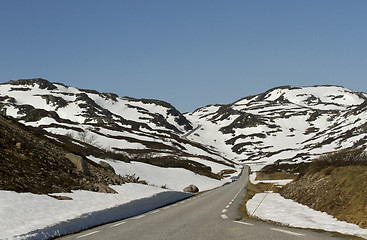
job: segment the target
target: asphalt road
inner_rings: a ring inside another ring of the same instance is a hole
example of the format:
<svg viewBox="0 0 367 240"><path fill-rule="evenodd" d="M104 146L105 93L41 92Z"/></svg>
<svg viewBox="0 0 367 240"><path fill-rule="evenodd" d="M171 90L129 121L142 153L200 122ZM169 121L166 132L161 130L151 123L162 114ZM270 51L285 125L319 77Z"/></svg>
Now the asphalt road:
<svg viewBox="0 0 367 240"><path fill-rule="evenodd" d="M339 238L329 233L290 228L255 220L240 220L238 209L246 193L245 187L248 180L248 170L246 167L243 173L239 180L235 182L216 189L168 206L137 216L97 227L75 234L60 238L64 240L69 239L99 239L162 240L168 239L181 240L197 239L208 240L230 240L234 239L249 240L269 239L273 240L296 239L312 240L321 239L349 239L347 238Z"/></svg>

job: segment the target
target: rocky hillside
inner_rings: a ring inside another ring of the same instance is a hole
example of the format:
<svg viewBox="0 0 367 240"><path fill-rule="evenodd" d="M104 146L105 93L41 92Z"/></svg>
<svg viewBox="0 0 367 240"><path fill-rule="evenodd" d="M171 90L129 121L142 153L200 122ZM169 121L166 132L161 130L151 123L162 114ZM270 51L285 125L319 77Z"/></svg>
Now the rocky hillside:
<svg viewBox="0 0 367 240"><path fill-rule="evenodd" d="M286 86L272 89L259 95L247 97L228 105L212 105L201 108L184 116L194 124L202 126L194 134L190 135L189 139L214 146L228 158L255 164L265 165L273 163L297 162L310 161L322 154L348 148L354 148L366 146L367 136L367 94L346 89L342 87L332 86L297 87Z"/></svg>
<svg viewBox="0 0 367 240"><path fill-rule="evenodd" d="M66 192L73 190L80 189L103 192L115 192L106 184L115 184L119 185L128 182L138 182L132 177L122 177L117 175L106 166L96 164L84 158L84 168L79 170L75 164L66 157L71 156L79 156L70 154L69 149L73 149L74 153L82 154L76 148L71 145L65 145L45 137L45 131L25 126L10 117L0 116L0 189L21 192L43 193Z"/></svg>

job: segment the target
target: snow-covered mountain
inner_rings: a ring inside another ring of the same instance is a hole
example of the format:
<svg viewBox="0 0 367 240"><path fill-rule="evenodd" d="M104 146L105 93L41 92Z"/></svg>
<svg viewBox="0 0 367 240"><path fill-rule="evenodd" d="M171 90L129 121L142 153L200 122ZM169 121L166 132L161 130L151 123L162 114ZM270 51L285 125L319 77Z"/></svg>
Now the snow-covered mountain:
<svg viewBox="0 0 367 240"><path fill-rule="evenodd" d="M213 105L200 108L191 113L182 114L169 103L155 100L120 97L115 94L79 89L41 79L26 79L0 84L0 106L2 113L16 118L24 124L42 128L48 132L50 137L65 141L65 136L73 138L73 143L84 146L89 145L127 155L133 159L160 167L168 167L183 168L208 177L218 178L218 173L226 169L238 169L237 163L245 162L263 165L278 162L293 162L308 161L322 154L341 149L366 146L367 138L367 94L336 86L293 87L289 86L275 88L255 96L249 96L227 105ZM129 169L130 174L135 170ZM134 171L139 172L140 168Z"/></svg>
<svg viewBox="0 0 367 240"><path fill-rule="evenodd" d="M347 148L353 148L367 145L367 94L349 90L345 88L336 86L294 87L286 86L272 89L259 95L247 97L228 105L212 105L201 108L184 116L193 124L202 126L194 134L189 136L191 140L214 146L228 158L252 163L267 164L278 162L292 162L309 161L321 154Z"/></svg>
<svg viewBox="0 0 367 240"><path fill-rule="evenodd" d="M196 142L189 141L183 135L193 129L192 124L176 109L168 103L162 101L146 99L137 99L126 97L121 98L114 94L74 88L58 83L52 83L43 79L24 79L26 80L11 81L0 85L0 106L2 114L16 118L26 125L41 128L47 132L49 137L62 142L72 141L73 145L87 148L86 155L90 155L89 159L99 162L102 154L98 153L97 149L114 153L108 155L116 161L121 154L128 156L132 161L139 161L132 164L117 162L122 166L114 166L121 169L122 174L135 174L149 183L161 186L170 186L170 180L160 172L164 172L173 177L181 178L182 182L171 187L177 190L181 190L183 185L199 182L202 190L222 184L220 172L226 169L238 170L239 168L235 163L225 158L215 149ZM158 172L164 181L157 180L154 174ZM207 186L202 177L207 177ZM216 180L217 184L212 184L212 180ZM195 177L189 177L194 173ZM116 163L110 162L111 166ZM171 178L171 183L175 181ZM176 169L167 169L167 167Z"/></svg>

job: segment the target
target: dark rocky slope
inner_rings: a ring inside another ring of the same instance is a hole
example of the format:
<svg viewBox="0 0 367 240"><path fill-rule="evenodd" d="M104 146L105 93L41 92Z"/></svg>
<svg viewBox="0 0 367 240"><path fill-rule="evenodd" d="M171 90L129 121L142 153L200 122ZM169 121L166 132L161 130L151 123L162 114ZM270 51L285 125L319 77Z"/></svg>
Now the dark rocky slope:
<svg viewBox="0 0 367 240"><path fill-rule="evenodd" d="M24 126L10 117L0 116L0 189L21 192L43 193L66 192L73 190L80 189L104 192L114 192L114 190L108 187L107 184L119 184L136 181L131 177L124 177L118 176L106 167L101 166L85 159L90 172L89 176L77 170L74 164L64 156L70 152L66 150L66 145L61 144L49 138L45 137L45 132L39 129ZM74 153L78 153L76 147Z"/></svg>

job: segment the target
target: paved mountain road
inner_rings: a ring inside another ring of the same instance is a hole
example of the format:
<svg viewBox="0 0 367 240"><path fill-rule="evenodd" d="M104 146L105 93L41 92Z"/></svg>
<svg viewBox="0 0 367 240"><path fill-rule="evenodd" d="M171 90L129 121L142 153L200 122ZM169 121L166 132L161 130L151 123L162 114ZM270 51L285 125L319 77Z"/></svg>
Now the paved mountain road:
<svg viewBox="0 0 367 240"><path fill-rule="evenodd" d="M329 233L322 233L309 230L293 229L254 220L243 220L237 221L240 217L238 212L238 208L242 202L245 195L245 189L248 179L248 169L245 168L240 178L235 182L216 189L168 206L131 218L100 226L75 234L66 236L62 238L63 240L72 239L99 239L158 240L172 239L177 240L199 239L208 240L230 240L234 239L249 240L269 239L273 240L296 239L312 240L319 239L340 239Z"/></svg>

